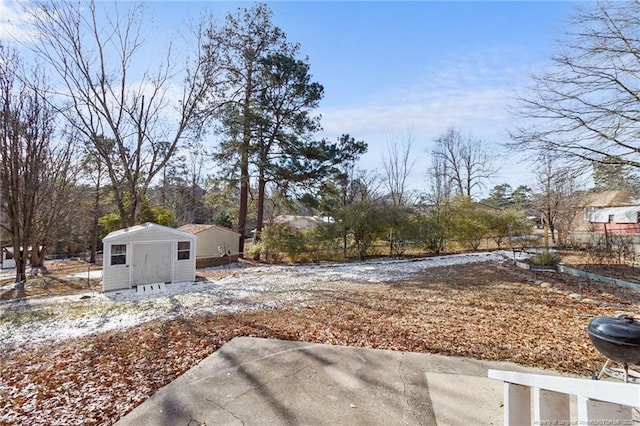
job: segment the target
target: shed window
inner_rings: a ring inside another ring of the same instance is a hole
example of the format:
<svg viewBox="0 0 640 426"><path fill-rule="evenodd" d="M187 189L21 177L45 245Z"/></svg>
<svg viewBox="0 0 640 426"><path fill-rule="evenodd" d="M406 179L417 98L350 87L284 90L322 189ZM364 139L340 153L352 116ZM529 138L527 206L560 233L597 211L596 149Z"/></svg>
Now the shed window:
<svg viewBox="0 0 640 426"><path fill-rule="evenodd" d="M611 223L615 221L614 219L614 215L608 215L608 222Z"/></svg>
<svg viewBox="0 0 640 426"><path fill-rule="evenodd" d="M180 241L179 243L178 241L178 246L177 259L180 260L186 260L190 258L190 242L188 241Z"/></svg>
<svg viewBox="0 0 640 426"><path fill-rule="evenodd" d="M119 265L126 264L126 244L117 244L111 246L111 265Z"/></svg>

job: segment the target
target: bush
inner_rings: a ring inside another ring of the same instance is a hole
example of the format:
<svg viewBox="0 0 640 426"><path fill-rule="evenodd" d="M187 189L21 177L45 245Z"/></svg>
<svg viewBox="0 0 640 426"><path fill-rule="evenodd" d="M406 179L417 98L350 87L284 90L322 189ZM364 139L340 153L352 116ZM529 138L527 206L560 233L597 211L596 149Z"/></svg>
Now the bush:
<svg viewBox="0 0 640 426"><path fill-rule="evenodd" d="M541 266L554 266L561 262L561 258L558 253L549 251L547 248L543 251L535 255L530 258L530 262L534 265Z"/></svg>
<svg viewBox="0 0 640 426"><path fill-rule="evenodd" d="M309 259L315 262L319 262L322 260L339 260L342 253L340 245L341 241L339 237L338 229L334 226L327 224L322 224L307 230L300 234L303 244L302 248Z"/></svg>
<svg viewBox="0 0 640 426"><path fill-rule="evenodd" d="M290 261L296 262L299 254L303 252L303 242L300 235L292 230L287 225L281 224L272 224L265 228L262 232L260 240L255 245L252 254L254 255L258 253L268 262L273 263L279 263L283 261L283 254L287 255Z"/></svg>

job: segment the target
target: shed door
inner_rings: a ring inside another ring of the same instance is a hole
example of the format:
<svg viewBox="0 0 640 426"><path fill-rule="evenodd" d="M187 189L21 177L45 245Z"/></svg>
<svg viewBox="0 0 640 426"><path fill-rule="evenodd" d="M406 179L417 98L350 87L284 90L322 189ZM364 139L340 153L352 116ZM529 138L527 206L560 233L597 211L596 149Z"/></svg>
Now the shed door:
<svg viewBox="0 0 640 426"><path fill-rule="evenodd" d="M172 249L173 245L171 241L149 244L133 244L133 265L133 285L167 282L171 282Z"/></svg>

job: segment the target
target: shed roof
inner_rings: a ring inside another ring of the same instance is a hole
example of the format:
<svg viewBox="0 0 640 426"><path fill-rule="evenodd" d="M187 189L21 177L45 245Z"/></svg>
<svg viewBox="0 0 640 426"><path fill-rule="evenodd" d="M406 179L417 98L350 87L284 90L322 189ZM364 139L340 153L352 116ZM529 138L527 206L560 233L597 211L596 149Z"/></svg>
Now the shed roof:
<svg viewBox="0 0 640 426"><path fill-rule="evenodd" d="M160 230L163 232L176 237L194 239L194 235L178 229L168 227L154 223L146 222L146 223L114 231L103 238L103 242L107 242L118 239L125 236L130 236L138 234L143 235L151 230Z"/></svg>
<svg viewBox="0 0 640 426"><path fill-rule="evenodd" d="M213 229L233 234L240 236L240 234L228 228L216 225L210 224L187 224L177 228L180 230L192 234L196 235L200 233L208 230Z"/></svg>
<svg viewBox="0 0 640 426"><path fill-rule="evenodd" d="M607 223L611 222L616 223L638 223L638 215L640 212L640 204L635 206L621 207L615 207L595 210L589 213L589 221L592 223Z"/></svg>

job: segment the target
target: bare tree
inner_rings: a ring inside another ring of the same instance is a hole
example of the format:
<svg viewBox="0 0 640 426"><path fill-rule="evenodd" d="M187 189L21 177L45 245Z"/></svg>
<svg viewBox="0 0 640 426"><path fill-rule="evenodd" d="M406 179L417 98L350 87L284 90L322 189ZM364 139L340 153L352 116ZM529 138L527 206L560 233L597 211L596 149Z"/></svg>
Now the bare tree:
<svg viewBox="0 0 640 426"><path fill-rule="evenodd" d="M521 123L512 133L512 148L540 151L551 149L577 164L602 163L610 166L616 164L640 167L640 148L638 144L640 95L637 89L640 81L640 1L626 2L606 1L585 3L578 11L570 25L560 53L553 57L551 70L534 76L531 91L519 96L519 104L515 112L516 116L522 119Z"/></svg>
<svg viewBox="0 0 640 426"><path fill-rule="evenodd" d="M35 8L28 5L33 24L41 39L32 49L57 73L65 90L60 94L68 103L60 111L77 130L85 136L104 165L113 187L115 200L123 227L135 224L140 214L144 197L151 183L168 162L184 138L196 137L206 116L203 107L213 87L218 83L216 63L209 58L208 62L203 60L203 27L195 31L198 38L192 43L197 48L190 66L177 67L171 55L171 48L156 56L164 59L153 72L145 64L135 61L143 51L141 28L144 19L141 5L135 5L123 11L119 3L110 4L114 11L111 15L103 16L93 0L84 4L61 1L39 3ZM175 81L179 77L184 83L181 92L172 98Z"/></svg>
<svg viewBox="0 0 640 426"><path fill-rule="evenodd" d="M202 223L206 221L204 202L205 191L204 187L204 169L206 160L211 156L201 143L190 144L189 149L182 150L163 174L160 191L162 199L162 205L173 211L175 215L175 222L180 225L188 223Z"/></svg>
<svg viewBox="0 0 640 426"><path fill-rule="evenodd" d="M58 228L56 221L70 211L65 204L68 199L71 176L71 159L72 147L70 143L55 143L53 139L54 131L55 113L46 100L46 79L38 69L26 70L17 52L0 44L0 104L3 108L0 132L0 185L1 189L0 206L7 220L2 225L11 237L16 265L16 282L20 284L23 291L26 278L26 265L29 247L33 248L35 264L43 257L47 244Z"/></svg>
<svg viewBox="0 0 640 426"><path fill-rule="evenodd" d="M463 136L459 131L452 127L443 134L435 139L436 147L432 153L434 157L438 157L440 164L439 168L447 174L439 178L445 178L458 194L470 197L479 189L483 188L488 180L496 175L497 169L487 147L482 141Z"/></svg>
<svg viewBox="0 0 640 426"><path fill-rule="evenodd" d="M411 158L411 153L414 141L411 131L409 130L405 138L401 142L396 138L392 138L387 144L387 152L383 157L383 165L385 173L384 184L390 195L394 206L403 206L407 203L406 192L407 180L415 165L416 160Z"/></svg>
<svg viewBox="0 0 640 426"><path fill-rule="evenodd" d="M435 155L431 155L431 165L427 171L427 192L422 196L425 202L430 205L436 205L451 197L453 193L452 183L449 177L448 164L441 156Z"/></svg>
<svg viewBox="0 0 640 426"><path fill-rule="evenodd" d="M43 274L47 271L44 262L48 248L59 239L70 236L73 227L77 225L73 220L78 218L78 207L82 199L82 192L76 190L76 184L81 166L79 161L74 157L75 145L73 138L69 138L65 141L56 143L50 141L46 159L41 164L42 170L39 171L39 189L36 195L36 220L33 226L33 230L30 257L30 265L33 271L39 269Z"/></svg>
<svg viewBox="0 0 640 426"><path fill-rule="evenodd" d="M554 244L564 244L571 225L579 211L579 198L580 193L575 171L565 165L560 164L553 152L548 152L539 158L536 174L537 178L537 192L534 197L534 206L540 211L545 223L545 227L548 231ZM549 241L545 241L546 246Z"/></svg>
<svg viewBox="0 0 640 426"><path fill-rule="evenodd" d="M99 220L103 213L103 205L107 190L105 186L106 174L106 169L99 156L93 151L90 145L85 148L85 152L82 164L83 178L87 180L92 185L91 190L91 200L90 213L87 218L90 237L90 252L89 263L96 264L97 257L99 233Z"/></svg>

